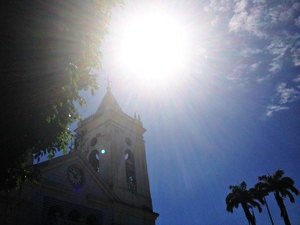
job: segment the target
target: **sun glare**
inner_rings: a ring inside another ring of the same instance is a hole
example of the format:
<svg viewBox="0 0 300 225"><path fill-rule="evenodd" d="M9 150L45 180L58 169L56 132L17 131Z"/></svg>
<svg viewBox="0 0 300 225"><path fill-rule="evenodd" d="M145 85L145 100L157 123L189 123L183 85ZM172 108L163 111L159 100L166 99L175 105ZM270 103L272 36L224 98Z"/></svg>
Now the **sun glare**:
<svg viewBox="0 0 300 225"><path fill-rule="evenodd" d="M189 36L189 32L182 19L174 14L156 8L146 9L133 13L122 21L118 28L118 39L115 56L119 66L129 74L141 85L148 86L155 85L155 86L168 84L174 79L179 79L180 74L183 73L189 59L189 51L190 45Z"/></svg>

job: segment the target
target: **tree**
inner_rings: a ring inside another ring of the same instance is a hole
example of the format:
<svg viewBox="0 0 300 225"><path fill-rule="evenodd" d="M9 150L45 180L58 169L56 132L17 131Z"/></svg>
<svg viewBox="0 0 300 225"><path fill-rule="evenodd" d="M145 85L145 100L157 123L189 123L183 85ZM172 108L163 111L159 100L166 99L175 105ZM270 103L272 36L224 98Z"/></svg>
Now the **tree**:
<svg viewBox="0 0 300 225"><path fill-rule="evenodd" d="M273 175L264 175L259 177L259 183L256 184L256 186L259 190L263 190L266 193L274 193L274 196L277 203L280 209L281 213L281 218L282 216L286 225L291 225L286 208L284 202L284 200L287 196L291 202L294 203L295 201L293 194L298 195L299 193L298 189L294 186L294 181L289 177L283 177L284 173L285 172L281 170L277 170Z"/></svg>
<svg viewBox="0 0 300 225"><path fill-rule="evenodd" d="M272 225L274 225L274 223L272 215L270 211L268 203L266 199L266 197L268 194L268 192L267 191L262 189L257 183L255 186L255 188L257 193L260 197L261 198L262 198L266 207L268 214L270 220Z"/></svg>
<svg viewBox="0 0 300 225"><path fill-rule="evenodd" d="M263 205L263 200L258 196L254 188L252 188L248 190L246 182L243 181L240 185L236 185L232 186L229 187L231 191L227 196L226 199L227 211L232 213L234 208L238 208L240 204L250 225L255 225L256 223L254 215L255 214L251 214L250 209L256 207L259 211L260 213L262 210L260 204L261 202Z"/></svg>
<svg viewBox="0 0 300 225"><path fill-rule="evenodd" d="M95 76L91 71L100 67L101 54L99 49L109 21L111 9L117 1L102 0L86 1L52 1L48 0L42 1L35 0L31 1L8 1L1 3L1 25L0 98L1 105L0 116L1 131L0 142L1 155L0 160L0 189L14 188L26 180L35 178L36 174L29 162L33 155L38 159L41 155L48 154L52 158L57 151L66 151L73 134L69 129L70 124L80 119L76 109L76 104L84 105L84 100L80 95L80 91L87 90L94 92L98 87Z"/></svg>

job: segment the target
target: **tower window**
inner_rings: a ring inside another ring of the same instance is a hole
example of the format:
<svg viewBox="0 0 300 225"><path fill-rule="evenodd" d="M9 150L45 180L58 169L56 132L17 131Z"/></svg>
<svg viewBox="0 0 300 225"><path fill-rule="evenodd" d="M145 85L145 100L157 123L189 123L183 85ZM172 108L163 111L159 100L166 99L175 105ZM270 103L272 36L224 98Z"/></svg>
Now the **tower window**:
<svg viewBox="0 0 300 225"><path fill-rule="evenodd" d="M81 216L80 212L76 210L72 210L69 214L68 216L68 220L76 222L79 222L81 220Z"/></svg>
<svg viewBox="0 0 300 225"><path fill-rule="evenodd" d="M100 166L99 161L100 159L99 154L97 150L94 150L90 153L89 157L89 161L92 166L93 167L95 171L99 172L100 168L99 168Z"/></svg>
<svg viewBox="0 0 300 225"><path fill-rule="evenodd" d="M136 178L135 167L135 163L134 156L130 150L126 150L125 153L124 157L125 163L126 175L126 179L128 186L130 190L131 191L135 193L136 191Z"/></svg>
<svg viewBox="0 0 300 225"><path fill-rule="evenodd" d="M91 146L95 146L97 143L97 138L95 137L91 139L90 144Z"/></svg>
<svg viewBox="0 0 300 225"><path fill-rule="evenodd" d="M48 221L53 224L58 222L63 219L63 211L61 207L57 206L53 206L49 208L48 213Z"/></svg>
<svg viewBox="0 0 300 225"><path fill-rule="evenodd" d="M98 220L95 215L88 215L86 219L86 225L99 225L103 223L100 222L99 224Z"/></svg>
<svg viewBox="0 0 300 225"><path fill-rule="evenodd" d="M133 145L132 144L132 142L130 138L126 137L125 140L126 144L129 146Z"/></svg>

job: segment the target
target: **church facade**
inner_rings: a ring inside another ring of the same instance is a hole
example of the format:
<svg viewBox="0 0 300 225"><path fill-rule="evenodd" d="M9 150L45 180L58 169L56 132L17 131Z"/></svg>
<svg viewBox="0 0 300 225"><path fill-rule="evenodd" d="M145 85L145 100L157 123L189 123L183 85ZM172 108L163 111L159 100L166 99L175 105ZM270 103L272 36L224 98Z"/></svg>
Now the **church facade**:
<svg viewBox="0 0 300 225"><path fill-rule="evenodd" d="M133 118L124 113L108 88L106 93L96 113L81 122L76 130L77 136L75 143L75 147L69 154L35 165L39 167L42 175L42 181L37 185L24 185L22 189L15 193L0 193L0 225L103 225L155 225L155 221L158 216L153 210L146 161L145 146L143 138L144 129L141 120L135 116Z"/></svg>

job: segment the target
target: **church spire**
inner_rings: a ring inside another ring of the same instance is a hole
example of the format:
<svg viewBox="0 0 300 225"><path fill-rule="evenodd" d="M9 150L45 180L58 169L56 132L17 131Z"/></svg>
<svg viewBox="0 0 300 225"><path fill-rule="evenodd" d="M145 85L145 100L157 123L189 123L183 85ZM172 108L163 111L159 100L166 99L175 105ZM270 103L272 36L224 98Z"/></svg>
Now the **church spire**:
<svg viewBox="0 0 300 225"><path fill-rule="evenodd" d="M111 88L111 82L108 75L107 82L106 93L100 105L97 110L97 114L98 113L106 109L117 111L121 111L121 109L118 103L112 93Z"/></svg>

